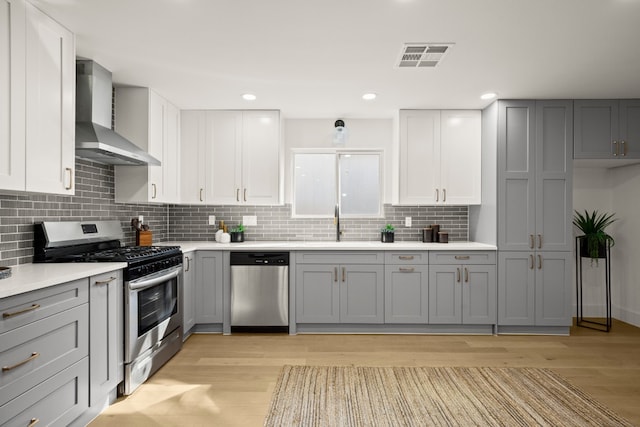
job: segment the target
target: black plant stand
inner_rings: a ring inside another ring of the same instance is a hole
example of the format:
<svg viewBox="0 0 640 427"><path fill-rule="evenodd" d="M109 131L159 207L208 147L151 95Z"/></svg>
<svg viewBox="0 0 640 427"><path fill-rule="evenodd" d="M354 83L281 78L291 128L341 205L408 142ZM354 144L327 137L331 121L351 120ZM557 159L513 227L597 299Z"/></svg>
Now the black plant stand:
<svg viewBox="0 0 640 427"><path fill-rule="evenodd" d="M605 332L609 332L612 326L611 293L611 285L610 244L607 242L603 260L605 261L605 283L606 305L606 319L605 323L584 319L583 313L582 266L582 261L583 257L581 253L580 236L576 237L576 279L577 315L577 326L589 328Z"/></svg>

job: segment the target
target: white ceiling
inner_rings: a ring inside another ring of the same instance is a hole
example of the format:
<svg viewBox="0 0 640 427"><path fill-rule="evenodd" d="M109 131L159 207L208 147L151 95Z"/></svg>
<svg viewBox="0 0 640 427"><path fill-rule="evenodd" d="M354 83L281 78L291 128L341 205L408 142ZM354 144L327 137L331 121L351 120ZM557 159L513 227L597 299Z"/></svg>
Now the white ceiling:
<svg viewBox="0 0 640 427"><path fill-rule="evenodd" d="M640 98L640 0L32 0L37 6L76 33L77 56L93 59L113 72L114 84L149 86L183 109L280 109L286 118L390 118L401 108L482 108L490 103L479 98L483 92L496 91L500 98ZM396 68L400 52L405 42L450 42L456 44L437 67L417 69ZM252 92L259 98L251 103L241 99L242 93ZM363 101L361 95L366 92L378 93L376 101Z"/></svg>

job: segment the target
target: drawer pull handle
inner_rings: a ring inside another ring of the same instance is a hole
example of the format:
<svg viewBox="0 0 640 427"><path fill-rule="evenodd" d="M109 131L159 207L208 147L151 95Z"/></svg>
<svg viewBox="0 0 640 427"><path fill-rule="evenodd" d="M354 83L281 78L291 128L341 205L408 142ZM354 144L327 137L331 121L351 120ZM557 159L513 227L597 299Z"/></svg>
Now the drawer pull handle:
<svg viewBox="0 0 640 427"><path fill-rule="evenodd" d="M3 313L3 318L7 318L26 313L37 309L41 307L40 304L32 304L32 306L16 312L8 313L7 312Z"/></svg>
<svg viewBox="0 0 640 427"><path fill-rule="evenodd" d="M414 256L401 256L403 255L399 256L399 259L402 260L413 260L414 258Z"/></svg>
<svg viewBox="0 0 640 427"><path fill-rule="evenodd" d="M95 285L105 285L117 279L115 278L117 277L110 277L110 278L106 280L97 281L96 280Z"/></svg>
<svg viewBox="0 0 640 427"><path fill-rule="evenodd" d="M470 256L466 255L456 255L455 258L457 260L469 260L470 258Z"/></svg>
<svg viewBox="0 0 640 427"><path fill-rule="evenodd" d="M34 426L39 423L40 420L37 418L33 418L30 420L30 424L29 422L28 427L30 427Z"/></svg>
<svg viewBox="0 0 640 427"><path fill-rule="evenodd" d="M414 272L415 269L413 267L409 268L400 267L399 270L401 272Z"/></svg>
<svg viewBox="0 0 640 427"><path fill-rule="evenodd" d="M9 371L19 367L29 362L30 361L35 359L41 355L37 352L33 352L30 357L26 359L11 366L3 366L2 369L3 372Z"/></svg>

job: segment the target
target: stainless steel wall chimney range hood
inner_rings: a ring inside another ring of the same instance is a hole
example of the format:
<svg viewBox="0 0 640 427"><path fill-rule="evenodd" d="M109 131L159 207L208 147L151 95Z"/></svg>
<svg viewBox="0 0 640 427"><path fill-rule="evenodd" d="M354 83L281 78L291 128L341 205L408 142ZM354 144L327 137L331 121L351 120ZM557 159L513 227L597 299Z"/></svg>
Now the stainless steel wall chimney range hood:
<svg viewBox="0 0 640 427"><path fill-rule="evenodd" d="M76 156L101 163L120 165L161 165L160 161L153 157L133 143L111 129L112 111L112 73L92 60L76 60Z"/></svg>

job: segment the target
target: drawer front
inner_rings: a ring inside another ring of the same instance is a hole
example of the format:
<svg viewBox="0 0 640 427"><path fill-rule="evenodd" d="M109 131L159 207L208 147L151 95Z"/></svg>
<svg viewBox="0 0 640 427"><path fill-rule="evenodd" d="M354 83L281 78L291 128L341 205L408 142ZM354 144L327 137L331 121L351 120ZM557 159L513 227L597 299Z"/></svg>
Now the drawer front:
<svg viewBox="0 0 640 427"><path fill-rule="evenodd" d="M88 355L88 304L84 304L61 313L24 326L0 335L0 365L2 369L0 376L0 405L5 403L80 360Z"/></svg>
<svg viewBox="0 0 640 427"><path fill-rule="evenodd" d="M457 264L496 264L496 255L495 251L478 251L468 252L448 251L446 252L430 252L429 259L430 265Z"/></svg>
<svg viewBox="0 0 640 427"><path fill-rule="evenodd" d="M385 263L388 264L398 265L407 264L416 264L427 265L429 261L429 252L425 251L413 251L409 252L385 252Z"/></svg>
<svg viewBox="0 0 640 427"><path fill-rule="evenodd" d="M0 300L0 313L2 313L0 320L0 334L71 308L88 302L88 279L81 279L74 281L7 298Z"/></svg>
<svg viewBox="0 0 640 427"><path fill-rule="evenodd" d="M355 251L347 251L343 252L333 251L314 251L310 252L298 252L296 255L296 263L309 264L384 264L384 252L368 251L359 252Z"/></svg>
<svg viewBox="0 0 640 427"><path fill-rule="evenodd" d="M48 425L61 426L68 425L88 408L88 358L85 358L4 405L0 406L0 425L5 426L25 427L37 421L37 425L48 426Z"/></svg>

